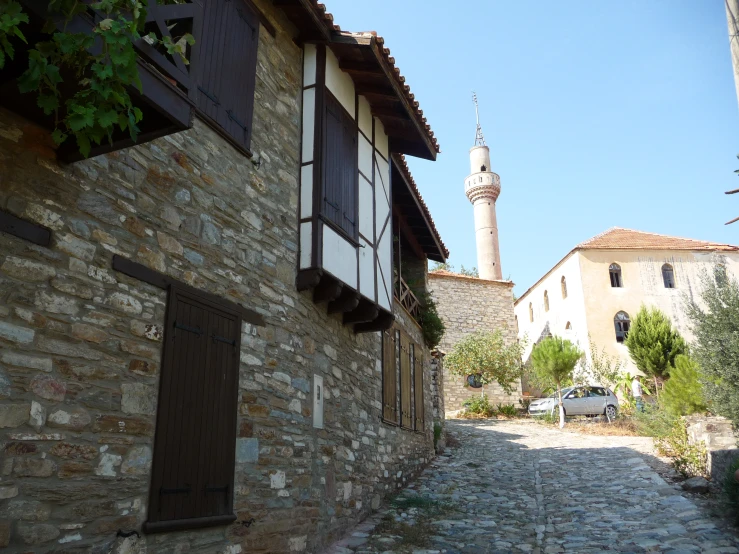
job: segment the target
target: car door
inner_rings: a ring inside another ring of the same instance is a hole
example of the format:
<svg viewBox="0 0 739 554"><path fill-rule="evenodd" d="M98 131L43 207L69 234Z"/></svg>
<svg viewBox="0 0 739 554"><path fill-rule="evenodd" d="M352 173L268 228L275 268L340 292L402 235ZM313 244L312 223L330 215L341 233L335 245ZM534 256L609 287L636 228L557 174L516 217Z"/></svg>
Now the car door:
<svg viewBox="0 0 739 554"><path fill-rule="evenodd" d="M601 387L588 387L587 415L596 415L604 413L606 405L606 391Z"/></svg>
<svg viewBox="0 0 739 554"><path fill-rule="evenodd" d="M581 415L587 413L588 409L587 403L588 401L588 394L586 389L582 387L577 387L568 393L563 400L563 404L568 415Z"/></svg>

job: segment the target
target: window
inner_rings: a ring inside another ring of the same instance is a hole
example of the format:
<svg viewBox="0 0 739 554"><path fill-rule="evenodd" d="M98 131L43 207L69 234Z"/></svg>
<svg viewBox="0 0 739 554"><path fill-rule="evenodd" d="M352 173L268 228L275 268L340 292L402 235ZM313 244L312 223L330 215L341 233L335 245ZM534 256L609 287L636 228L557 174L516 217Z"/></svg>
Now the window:
<svg viewBox="0 0 739 554"><path fill-rule="evenodd" d="M394 327L383 332L383 341L382 345L383 351L383 419L387 422L397 424L398 420L397 395L397 365L398 343L398 332Z"/></svg>
<svg viewBox="0 0 739 554"><path fill-rule="evenodd" d="M674 271L671 265L666 263L662 267L662 275L665 288L675 288L675 284Z"/></svg>
<svg viewBox="0 0 739 554"><path fill-rule="evenodd" d="M626 340L630 326L630 320L629 315L625 312L619 311L614 318L614 322L617 342L622 343Z"/></svg>
<svg viewBox="0 0 739 554"><path fill-rule="evenodd" d="M620 288L623 286L622 282L621 267L617 264L614 263L610 265L609 269L611 288Z"/></svg>
<svg viewBox="0 0 739 554"><path fill-rule="evenodd" d="M514 316L515 328L517 334L519 332L519 328L517 315Z"/></svg>
<svg viewBox="0 0 739 554"><path fill-rule="evenodd" d="M423 378L423 365L422 348L412 343L411 348L411 355L414 385L414 429L417 431L424 431L424 401Z"/></svg>
<svg viewBox="0 0 739 554"><path fill-rule="evenodd" d="M234 521L233 504L241 318L228 307L205 299L172 286L169 293L164 342L149 502L148 519L144 526L146 532L156 532L224 524Z"/></svg>
<svg viewBox="0 0 739 554"><path fill-rule="evenodd" d="M567 298L567 287L566 280L565 276L562 276L561 281L561 290L562 298L565 299Z"/></svg>
<svg viewBox="0 0 739 554"><path fill-rule="evenodd" d="M257 16L244 0L209 0L206 9L201 10L203 31L198 39L199 49L197 68L197 108L206 121L242 149L249 151L252 132L252 116L254 100L259 23Z"/></svg>
<svg viewBox="0 0 739 554"><path fill-rule="evenodd" d="M570 322L569 321L566 323L565 330L569 331L572 330L572 327Z"/></svg>
<svg viewBox="0 0 739 554"><path fill-rule="evenodd" d="M600 387L589 387L589 396L592 397L602 397L606 396L606 393L604 389Z"/></svg>
<svg viewBox="0 0 739 554"><path fill-rule="evenodd" d="M322 216L351 238L357 239L357 216L358 164L357 130L356 123L331 93L326 89L323 146L323 193Z"/></svg>
<svg viewBox="0 0 739 554"><path fill-rule="evenodd" d="M548 291L545 290L544 293L544 308L545 312L548 312L549 310L549 302Z"/></svg>
<svg viewBox="0 0 739 554"><path fill-rule="evenodd" d="M471 374L467 376L466 385L472 388L478 389L483 387L481 378L481 374Z"/></svg>
<svg viewBox="0 0 739 554"><path fill-rule="evenodd" d="M533 308L532 303L529 303L529 314L530 322L532 322L534 321Z"/></svg>

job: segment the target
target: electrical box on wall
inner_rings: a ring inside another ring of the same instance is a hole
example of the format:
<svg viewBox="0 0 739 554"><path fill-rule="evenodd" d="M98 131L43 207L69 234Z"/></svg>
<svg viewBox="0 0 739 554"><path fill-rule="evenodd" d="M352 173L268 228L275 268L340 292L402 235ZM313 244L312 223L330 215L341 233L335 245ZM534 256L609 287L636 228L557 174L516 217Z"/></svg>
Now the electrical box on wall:
<svg viewBox="0 0 739 554"><path fill-rule="evenodd" d="M325 393L323 385L323 377L319 375L314 375L313 386L313 426L316 428L323 428L323 411L324 395Z"/></svg>

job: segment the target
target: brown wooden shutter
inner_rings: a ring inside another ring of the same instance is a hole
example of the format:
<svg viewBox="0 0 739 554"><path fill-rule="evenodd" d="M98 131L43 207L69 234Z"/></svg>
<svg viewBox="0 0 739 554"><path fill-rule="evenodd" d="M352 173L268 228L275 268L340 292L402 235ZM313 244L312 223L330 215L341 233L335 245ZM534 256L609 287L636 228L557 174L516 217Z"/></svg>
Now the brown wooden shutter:
<svg viewBox="0 0 739 554"><path fill-rule="evenodd" d="M424 431L424 386L423 379L424 363L422 355L422 348L414 344L412 349L413 355L414 398L414 427L416 431Z"/></svg>
<svg viewBox="0 0 739 554"><path fill-rule="evenodd" d="M396 328L392 328L384 331L382 335L383 339L383 417L387 422L398 423L397 400L397 368L396 363L398 348Z"/></svg>
<svg viewBox="0 0 739 554"><path fill-rule="evenodd" d="M401 388L401 426L405 428L412 429L413 425L411 398L411 388L412 384L411 371L411 354L410 341L408 335L401 331L400 336L400 368Z"/></svg>
<svg viewBox="0 0 739 554"><path fill-rule="evenodd" d="M198 89L197 104L200 112L219 127L222 133L233 139L238 145L248 150L250 145L256 76L259 22L252 9L242 0L206 0L203 12L202 34L200 38L197 81Z"/></svg>
<svg viewBox="0 0 739 554"><path fill-rule="evenodd" d="M323 146L324 196L322 206L322 214L353 239L357 236L356 200L358 184L358 166L357 128L356 123L331 93L326 90L325 100L324 135Z"/></svg>
<svg viewBox="0 0 739 554"><path fill-rule="evenodd" d="M233 521L233 485L235 450L241 318L224 307L172 287L169 294L157 416L148 519L143 530L150 532L223 524Z"/></svg>

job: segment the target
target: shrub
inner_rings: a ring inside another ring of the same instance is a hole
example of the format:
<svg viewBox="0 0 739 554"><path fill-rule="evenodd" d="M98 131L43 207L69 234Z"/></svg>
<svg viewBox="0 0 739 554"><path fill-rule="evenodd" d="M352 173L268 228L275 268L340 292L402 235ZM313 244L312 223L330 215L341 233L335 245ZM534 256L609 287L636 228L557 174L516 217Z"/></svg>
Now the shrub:
<svg viewBox="0 0 739 554"><path fill-rule="evenodd" d="M676 416L688 415L706 410L703 394L702 386L699 380L698 366L692 359L685 355L680 355L675 358L675 366L670 369L670 378L665 386L662 398L663 404L667 411Z"/></svg>
<svg viewBox="0 0 739 554"><path fill-rule="evenodd" d="M491 405L487 396L481 396L479 397L475 397L465 400L463 404L465 414L476 415L484 417L492 417L496 415L496 409Z"/></svg>
<svg viewBox="0 0 739 554"><path fill-rule="evenodd" d="M434 426L434 448L436 449L438 443L441 438L441 437L443 430L441 423L435 421Z"/></svg>
<svg viewBox="0 0 739 554"><path fill-rule="evenodd" d="M507 404L503 405L499 403L497 407L497 411L498 415L501 415L507 417L518 417L518 410L514 404Z"/></svg>
<svg viewBox="0 0 739 554"><path fill-rule="evenodd" d="M677 418L667 435L655 440L655 445L661 454L672 458L672 466L685 477L702 476L708 476L707 465L707 454L704 442L694 445L689 443L686 424L684 420Z"/></svg>
<svg viewBox="0 0 739 554"><path fill-rule="evenodd" d="M424 294L421 298L421 305L418 322L422 329L424 341L429 350L433 350L441 341L445 332L445 326L438 313L437 305L429 294Z"/></svg>
<svg viewBox="0 0 739 554"><path fill-rule="evenodd" d="M672 415L665 410L661 410L658 406L647 404L642 412L636 411L633 414L633 419L638 433L642 436L646 436L658 439L662 439L669 435L676 423L678 418Z"/></svg>

